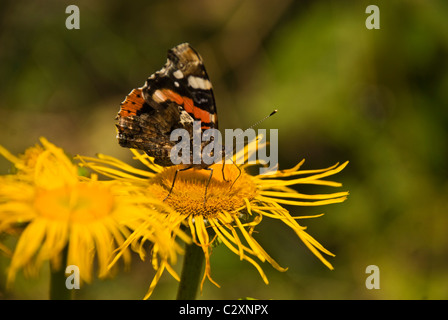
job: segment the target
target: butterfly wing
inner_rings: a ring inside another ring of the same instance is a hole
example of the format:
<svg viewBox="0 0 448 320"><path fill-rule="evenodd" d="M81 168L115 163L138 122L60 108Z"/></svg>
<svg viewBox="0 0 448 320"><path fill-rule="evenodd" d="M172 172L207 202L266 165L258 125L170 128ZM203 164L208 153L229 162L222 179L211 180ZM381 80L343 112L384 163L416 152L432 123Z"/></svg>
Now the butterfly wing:
<svg viewBox="0 0 448 320"><path fill-rule="evenodd" d="M192 140L193 134L193 121L201 121L201 130L213 128L217 129L217 115L212 86L200 56L189 44L185 43L168 50L168 60L164 67L150 76L143 87L133 90L122 103L118 114L117 135L120 145L124 147L141 149L154 158L155 163L165 166L171 166L170 151L178 141L170 141L171 131L180 128L187 130Z"/></svg>
<svg viewBox="0 0 448 320"><path fill-rule="evenodd" d="M212 86L206 71L201 57L188 43L184 43L177 46L168 51L168 59L165 67L148 78L143 89L143 93L146 100L156 108L160 102L170 100L176 102L180 107L181 112L186 112L193 120L200 121L202 129L218 128L218 124L216 106Z"/></svg>

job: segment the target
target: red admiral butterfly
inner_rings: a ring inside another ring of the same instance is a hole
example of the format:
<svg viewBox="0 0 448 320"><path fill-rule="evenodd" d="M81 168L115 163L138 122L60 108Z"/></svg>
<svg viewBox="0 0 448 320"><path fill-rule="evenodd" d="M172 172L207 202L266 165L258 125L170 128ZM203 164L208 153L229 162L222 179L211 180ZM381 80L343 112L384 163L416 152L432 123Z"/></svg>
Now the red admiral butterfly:
<svg viewBox="0 0 448 320"><path fill-rule="evenodd" d="M193 121L200 121L202 131L218 128L217 114L212 87L200 55L187 43L183 43L169 50L167 62L163 68L150 76L143 87L132 90L123 102L117 116L118 122L117 126L118 132L117 136L119 143L122 147L141 149L154 159L155 163L164 166L173 166L169 153L178 142L170 140L171 132L176 129L184 128L193 138ZM195 164L190 160L190 164L176 171L169 195L172 190L178 172L192 168L198 168L210 170L209 182L212 176L213 171L207 163ZM201 149L210 142L201 142Z"/></svg>

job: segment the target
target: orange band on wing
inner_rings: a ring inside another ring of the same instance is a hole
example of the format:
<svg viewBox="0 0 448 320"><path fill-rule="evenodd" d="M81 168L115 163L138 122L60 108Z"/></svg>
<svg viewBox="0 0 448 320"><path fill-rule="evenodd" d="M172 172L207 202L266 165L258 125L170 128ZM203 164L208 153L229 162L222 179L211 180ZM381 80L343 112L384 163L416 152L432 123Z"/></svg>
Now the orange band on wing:
<svg viewBox="0 0 448 320"><path fill-rule="evenodd" d="M119 115L121 117L125 117L130 116L137 115L137 111L141 109L141 107L145 102L145 101L142 95L142 90L140 89L133 89L121 104Z"/></svg>
<svg viewBox="0 0 448 320"><path fill-rule="evenodd" d="M183 99L180 95L169 89L161 89L157 91L159 91L168 99L180 105L184 104L183 103Z"/></svg>
<svg viewBox="0 0 448 320"><path fill-rule="evenodd" d="M166 98L178 104L183 106L186 112L193 114L194 118L201 121L201 122L208 123L212 122L212 114L206 111L194 106L193 100L187 97L183 97L173 91L169 89L162 89L161 92Z"/></svg>
<svg viewBox="0 0 448 320"><path fill-rule="evenodd" d="M215 115L208 112L199 108L194 106L193 100L187 97L183 97L175 92L169 89L161 89L159 91L163 97L176 103L183 106L186 112L193 115L194 119L199 120L204 123L215 123ZM138 88L139 89L133 89L121 104L119 115L121 117L135 116L139 110L141 110L143 105L145 101L142 94L142 90ZM202 129L208 129L211 127L203 124Z"/></svg>

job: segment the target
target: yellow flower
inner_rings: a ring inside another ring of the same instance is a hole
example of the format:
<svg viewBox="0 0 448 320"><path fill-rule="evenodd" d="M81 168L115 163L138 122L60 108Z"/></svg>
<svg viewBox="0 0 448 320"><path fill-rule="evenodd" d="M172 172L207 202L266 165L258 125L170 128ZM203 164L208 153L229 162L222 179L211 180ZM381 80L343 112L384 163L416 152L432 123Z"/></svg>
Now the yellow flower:
<svg viewBox="0 0 448 320"><path fill-rule="evenodd" d="M165 217L175 229L182 225L186 227L194 243L201 247L205 257L205 270L201 284L201 289L206 278L216 285L220 286L212 279L210 259L212 245L217 241L221 242L241 259L249 262L257 269L266 284L268 279L257 261L268 262L279 271L286 271L262 247L253 236L254 230L264 218L277 219L293 230L308 248L329 268L333 268L322 254L334 256L304 230L307 228L297 223L297 219L314 218L322 215L292 217L282 205L309 206L317 206L342 202L347 198L348 192L340 192L327 194L307 195L295 191L290 187L305 184L313 184L336 187L342 184L323 179L342 171L348 162L341 165L337 164L329 168L317 170L299 170L305 161L301 161L298 165L288 170L279 171L275 174L251 176L245 169L250 165L242 165L241 171L233 164L224 164L225 181L221 173L223 164L215 164L211 167L214 173L207 190L205 205L204 194L210 172L205 170L186 170L178 173L173 190L165 202L174 210ZM146 188L148 195L152 195L162 200L166 197L172 184L175 172L182 166L175 166L164 168L155 164L152 158L135 150L131 149L136 159L150 170L137 169L112 157L101 155L96 158L80 157L84 165L117 181L124 181ZM234 158L248 157L247 150L254 150L252 143L261 148L258 144L260 137L249 145ZM136 241L142 235L146 233L144 229L132 235L128 242ZM148 298L154 288L153 284L145 298Z"/></svg>
<svg viewBox="0 0 448 320"><path fill-rule="evenodd" d="M37 160L39 156L45 149L41 146L37 144L33 147L29 147L22 155L16 156L12 154L6 149L0 145L0 154L12 163L14 163L15 171L23 173L28 173L31 177L34 169L36 165Z"/></svg>
<svg viewBox="0 0 448 320"><path fill-rule="evenodd" d="M8 275L8 284L12 283L18 270L23 268L27 275L36 275L44 261L50 261L54 270L71 264L79 267L81 281L90 282L92 278L92 269L96 257L100 278L110 274L108 266L113 252L122 245L131 232L142 225L146 225L145 239L154 243L153 251L162 261L169 260L175 261L176 255L180 249L171 243L173 237L159 213L167 213L166 206L156 199L149 197L141 197L135 186L114 181L108 182L98 181L96 174L89 178L78 176L78 168L63 151L41 137L42 146L31 147L22 156L14 156L0 145L0 154L12 162L17 170L16 174L1 176L0 195L0 233L14 230L19 224L24 227L13 253ZM131 257L130 250L126 249L120 253L125 265L129 265ZM67 261L61 261L63 250L67 250ZM145 251L141 248L134 248L143 256Z"/></svg>

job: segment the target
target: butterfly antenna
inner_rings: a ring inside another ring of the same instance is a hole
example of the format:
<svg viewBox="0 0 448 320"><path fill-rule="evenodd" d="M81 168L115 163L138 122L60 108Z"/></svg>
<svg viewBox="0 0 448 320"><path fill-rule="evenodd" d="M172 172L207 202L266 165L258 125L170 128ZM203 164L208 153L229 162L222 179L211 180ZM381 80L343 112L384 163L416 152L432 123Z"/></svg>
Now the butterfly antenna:
<svg viewBox="0 0 448 320"><path fill-rule="evenodd" d="M277 108L276 110L275 108L271 113L262 119L251 125L251 126L244 130L236 136L234 137L235 139L241 135L246 131L258 125L264 121L278 112ZM233 182L230 188L231 189L236 181L240 177L241 173L241 169L232 161L233 164L238 167L239 173L237 177ZM235 144L232 151L233 152L229 155L232 156L235 154L236 149L236 145ZM228 155L227 156L223 147L224 157L224 161L229 158ZM224 176L224 164L223 166L222 173L224 181L227 181Z"/></svg>
<svg viewBox="0 0 448 320"><path fill-rule="evenodd" d="M234 137L235 139L241 135L245 133L244 132L258 125L264 121L278 112L277 108L268 115L262 119L251 125L251 126L244 130L240 133ZM236 150L236 145L235 145L232 152L232 156L235 152ZM227 160L227 155L226 158Z"/></svg>
<svg viewBox="0 0 448 320"><path fill-rule="evenodd" d="M276 109L274 110L268 115L262 119L252 125L246 129L241 133L238 135L237 136L241 135L243 133L249 129L250 129L258 125L264 121L278 112L278 110Z"/></svg>

